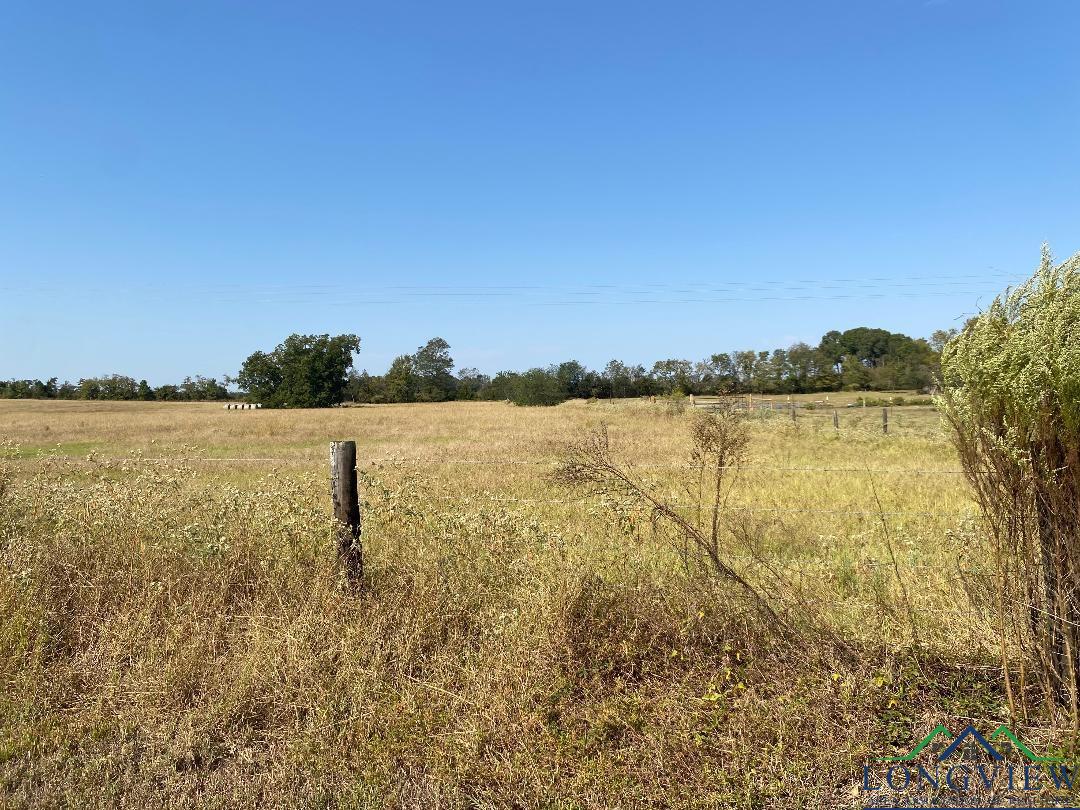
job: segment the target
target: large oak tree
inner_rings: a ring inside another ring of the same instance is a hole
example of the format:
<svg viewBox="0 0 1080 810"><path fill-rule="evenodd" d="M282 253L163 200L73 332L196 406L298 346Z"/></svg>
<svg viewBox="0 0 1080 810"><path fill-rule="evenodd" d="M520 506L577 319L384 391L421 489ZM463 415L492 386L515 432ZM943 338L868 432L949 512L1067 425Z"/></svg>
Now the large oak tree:
<svg viewBox="0 0 1080 810"><path fill-rule="evenodd" d="M247 392L249 398L271 408L303 408L326 407L338 404L344 400L349 371L353 365L353 354L359 351L360 339L355 335L304 335L292 334L271 353L257 351L248 357L236 379L237 384Z"/></svg>

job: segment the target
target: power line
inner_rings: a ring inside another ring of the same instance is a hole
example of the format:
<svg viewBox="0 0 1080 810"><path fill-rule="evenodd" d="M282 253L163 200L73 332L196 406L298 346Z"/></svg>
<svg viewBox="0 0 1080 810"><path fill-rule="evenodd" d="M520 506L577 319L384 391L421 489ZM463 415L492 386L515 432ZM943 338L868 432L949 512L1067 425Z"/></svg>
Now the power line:
<svg viewBox="0 0 1080 810"><path fill-rule="evenodd" d="M460 302L490 302L496 299L512 299L538 305L565 306L575 305L698 304L939 297L988 294L986 288L1021 280L1026 277L992 270L983 273L961 274L947 277L915 274L837 278L777 279L592 283L569 285L520 284L516 285L365 284L362 289L348 284L248 284L170 285L146 284L128 287L131 293L153 296L186 294L227 302L293 304L324 301L345 304L393 305L450 299ZM2 287L7 293L84 294L90 288L41 282Z"/></svg>

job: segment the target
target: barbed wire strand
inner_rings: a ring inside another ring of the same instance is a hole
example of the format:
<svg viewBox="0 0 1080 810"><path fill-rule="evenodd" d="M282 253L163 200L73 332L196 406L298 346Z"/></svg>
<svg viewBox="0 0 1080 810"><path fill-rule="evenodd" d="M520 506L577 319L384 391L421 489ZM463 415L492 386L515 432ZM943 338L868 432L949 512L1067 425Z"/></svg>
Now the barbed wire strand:
<svg viewBox="0 0 1080 810"><path fill-rule="evenodd" d="M151 462L180 463L184 462L201 463L253 463L308 464L322 463L322 459L281 457L213 457L115 456L90 458L52 454L5 459L9 461L24 462L50 460L83 463L100 462L104 463ZM838 473L920 475L963 475L965 471L957 469L914 468L804 467L752 465L723 465L720 469L730 471L804 473ZM533 460L490 459L432 459L388 457L370 460L369 464L404 464L450 466L456 465L479 466L554 466L561 463L561 459ZM630 463L633 469L700 469L700 465L679 464Z"/></svg>

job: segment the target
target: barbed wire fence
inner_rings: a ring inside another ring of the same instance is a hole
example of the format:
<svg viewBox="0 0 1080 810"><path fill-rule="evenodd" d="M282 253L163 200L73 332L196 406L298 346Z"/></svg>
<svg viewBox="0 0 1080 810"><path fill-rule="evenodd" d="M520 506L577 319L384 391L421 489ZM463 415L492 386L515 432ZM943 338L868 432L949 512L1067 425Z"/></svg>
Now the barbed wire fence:
<svg viewBox="0 0 1080 810"><path fill-rule="evenodd" d="M81 457L43 452L33 456L7 456L3 461L24 464L47 461L62 464L122 466L127 464L172 465L195 464L266 464L273 468L283 466L315 467L320 461L312 457L250 456L150 456L142 455ZM709 510L721 508L736 514L759 514L837 516L873 519L904 517L944 519L951 521L971 520L977 516L976 504L964 509L870 509L758 506L743 504L714 507L668 500L665 505L677 510ZM951 479L965 474L961 469L937 467L876 467L783 465L748 463L724 468L744 472L776 473L790 476L831 474L910 477L945 477ZM375 468L488 467L554 469L561 459L403 457L390 455L368 461ZM424 500L474 504L478 502L509 506L555 506L578 509L601 509L612 505L596 497L548 498L499 494L484 490L451 494L425 493ZM903 575L930 575L949 584L962 584L972 579L997 576L992 569L958 565L947 566L901 561ZM976 617L984 608L973 603L965 607L944 607L922 604L916 608L917 614L968 620ZM889 560L861 557L847 563L856 569L883 569L895 574L895 563ZM629 463L633 470L688 470L698 468L691 463ZM749 565L762 562L761 556L732 554L728 558L732 563ZM784 566L805 564L808 560L801 558L778 558L765 560L771 565ZM804 598L804 602L820 607L836 607L835 600L824 597ZM1037 606L1008 598L1008 604L1019 611L1042 610Z"/></svg>

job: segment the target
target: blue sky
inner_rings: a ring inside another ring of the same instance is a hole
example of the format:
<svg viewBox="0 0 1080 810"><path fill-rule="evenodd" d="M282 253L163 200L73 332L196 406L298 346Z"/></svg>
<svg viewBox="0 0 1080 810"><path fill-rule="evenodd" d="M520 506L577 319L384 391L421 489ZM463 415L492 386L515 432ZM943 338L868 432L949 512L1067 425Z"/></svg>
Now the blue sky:
<svg viewBox="0 0 1080 810"><path fill-rule="evenodd" d="M69 378L120 371L158 384L190 374L233 374L250 351L271 348L290 332L355 332L363 340L357 366L376 372L436 334L450 341L457 364L491 372L575 358L595 367L615 356L630 363L816 340L828 329L870 324L919 336L955 324L1035 265L1044 240L1063 258L1080 249L1080 48L1080 3L974 0L850 0L846 2L652 2L584 0L339 3L139 2L58 3L4 2L0 14L0 376Z"/></svg>

